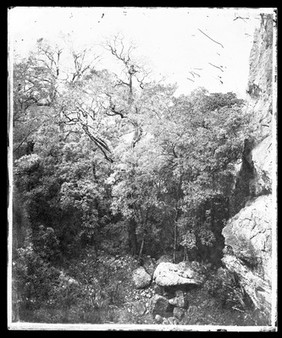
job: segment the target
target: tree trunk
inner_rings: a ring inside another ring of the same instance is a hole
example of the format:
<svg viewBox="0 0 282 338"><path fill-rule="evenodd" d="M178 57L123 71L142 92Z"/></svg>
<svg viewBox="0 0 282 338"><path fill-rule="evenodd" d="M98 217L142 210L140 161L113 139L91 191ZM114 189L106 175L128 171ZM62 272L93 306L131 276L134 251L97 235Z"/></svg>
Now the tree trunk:
<svg viewBox="0 0 282 338"><path fill-rule="evenodd" d="M188 251L186 246L184 246L184 258L183 259L186 263L186 261L189 262Z"/></svg>
<svg viewBox="0 0 282 338"><path fill-rule="evenodd" d="M129 71L129 90L128 103L131 105L133 101L133 95L132 80L132 75Z"/></svg>
<svg viewBox="0 0 282 338"><path fill-rule="evenodd" d="M139 257L138 255L139 260L140 260L143 250L145 239L145 235L142 240L141 247L140 246Z"/></svg>
<svg viewBox="0 0 282 338"><path fill-rule="evenodd" d="M177 242L177 225L175 221L174 228L174 239L173 254L173 261L175 264L176 260L176 256Z"/></svg>
<svg viewBox="0 0 282 338"><path fill-rule="evenodd" d="M128 224L128 242L130 251L132 256L135 256L137 253L137 245L136 228L136 223L134 219L131 219Z"/></svg>
<svg viewBox="0 0 282 338"><path fill-rule="evenodd" d="M174 236L173 253L173 261L175 264L176 260L176 256L177 244L177 225L178 218L180 214L180 213L178 209L175 209L176 213L174 223Z"/></svg>

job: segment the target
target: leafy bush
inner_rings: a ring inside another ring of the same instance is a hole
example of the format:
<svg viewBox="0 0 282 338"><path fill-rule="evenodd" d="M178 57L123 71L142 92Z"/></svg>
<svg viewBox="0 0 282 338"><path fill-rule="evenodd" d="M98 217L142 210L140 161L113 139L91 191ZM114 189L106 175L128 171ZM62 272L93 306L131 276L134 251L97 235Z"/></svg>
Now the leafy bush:
<svg viewBox="0 0 282 338"><path fill-rule="evenodd" d="M42 224L41 226L40 224L38 233L36 235L33 240L34 248L35 250L41 258L45 260L50 262L55 263L59 260L60 256L60 252L59 247L60 243L55 233L53 228L49 227L45 228Z"/></svg>
<svg viewBox="0 0 282 338"><path fill-rule="evenodd" d="M252 304L248 296L241 285L240 285L238 280L235 274L223 268L219 268L216 273L212 273L209 277L204 286L208 293L217 299L220 300L221 304L224 308L231 308L235 306L238 309L244 310L251 306Z"/></svg>
<svg viewBox="0 0 282 338"><path fill-rule="evenodd" d="M36 309L49 302L56 301L56 294L54 294L54 289L59 280L59 271L46 262L34 251L32 245L17 250L18 256L14 261L13 272L13 278L18 295L18 303L20 309Z"/></svg>
<svg viewBox="0 0 282 338"><path fill-rule="evenodd" d="M59 270L53 267L47 262L33 249L32 244L28 246L17 250L18 255L14 262L13 269L13 273L14 289L18 296L17 305L19 312L19 318L23 321L52 323L63 322L86 322L95 323L99 322L98 307L95 296L99 290L96 284L94 288L88 285L79 283L75 279L67 277ZM49 251L45 249L44 253Z"/></svg>

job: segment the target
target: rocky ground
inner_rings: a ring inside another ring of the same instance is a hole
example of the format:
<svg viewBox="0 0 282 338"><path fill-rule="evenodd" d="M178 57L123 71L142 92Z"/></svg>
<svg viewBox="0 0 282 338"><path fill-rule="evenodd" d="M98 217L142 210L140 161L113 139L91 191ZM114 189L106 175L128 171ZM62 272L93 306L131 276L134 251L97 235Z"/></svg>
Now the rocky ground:
<svg viewBox="0 0 282 338"><path fill-rule="evenodd" d="M97 265L92 269L93 274L100 277L100 283L96 284L99 288L99 292L93 292L99 308L99 323L108 324L151 324L174 325L222 325L241 326L268 325L260 313L250 308L243 309L239 306L225 307L220 299L211 295L209 291L208 283L203 282L199 275L208 276L212 268L200 267L198 263L194 262L194 270L188 267L186 263L173 264L162 258L158 262L148 257L142 266L138 266L137 261L129 256L118 256L112 257L105 254L98 258L103 263L100 267L101 271L97 271ZM102 266L111 268L111 274L108 274L108 280L104 279L104 284L101 286ZM88 268L87 272L91 274L91 253L84 263ZM117 285L117 287L111 290L112 285ZM196 283L194 276L199 276ZM162 286L162 276L165 281ZM176 278L180 274L182 279ZM176 281L180 284L173 285Z"/></svg>

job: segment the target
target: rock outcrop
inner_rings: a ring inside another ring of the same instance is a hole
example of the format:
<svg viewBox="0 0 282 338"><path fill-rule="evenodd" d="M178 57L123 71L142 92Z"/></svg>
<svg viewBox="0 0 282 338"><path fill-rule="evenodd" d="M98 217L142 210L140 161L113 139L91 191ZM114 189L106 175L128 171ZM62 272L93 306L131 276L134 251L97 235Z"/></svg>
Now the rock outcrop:
<svg viewBox="0 0 282 338"><path fill-rule="evenodd" d="M254 269L259 276L270 283L271 279L272 266L271 263L271 255L272 247L271 243L272 223L272 195L265 195L257 198L247 206L240 211L237 215L231 218L223 230L222 233L225 238L225 245L232 248L232 253L243 262Z"/></svg>
<svg viewBox="0 0 282 338"><path fill-rule="evenodd" d="M254 177L250 182L250 186L252 195L257 196L268 194L272 192L273 163L272 142L272 137L273 136L269 135L261 141L257 146L255 146L251 153L252 157L252 161L254 173Z"/></svg>
<svg viewBox="0 0 282 338"><path fill-rule="evenodd" d="M168 262L161 262L157 267L154 273L153 277L153 281L160 286L166 287L186 285L198 285L202 284L203 280L203 276L199 272L195 270L190 266L184 266L182 263L176 264Z"/></svg>
<svg viewBox="0 0 282 338"><path fill-rule="evenodd" d="M255 128L255 136L251 143L246 143L240 170L237 176L237 200L241 200L235 209L235 214L227 223L221 232L225 238L225 253L222 261L229 270L236 273L239 278L241 284L252 300L255 306L266 314L270 314L272 301L271 292L272 264L272 233L276 226L273 222L275 201L272 196L272 180L274 172L273 154L275 150L273 146L273 130L272 125L274 112L273 105L273 74L273 16L262 14L260 28L256 30L253 45L250 56L250 70L248 88L249 97L246 109L252 116L252 124Z"/></svg>
<svg viewBox="0 0 282 338"><path fill-rule="evenodd" d="M247 91L249 95L247 109L252 115L252 121L256 129L256 135L257 141L260 141L271 134L272 124L272 109L273 111L272 102L272 78L272 69L273 65L272 61L273 55L273 15L269 14L261 14L261 21L259 29L256 29L254 36L253 44L250 55L250 65L249 72L248 89Z"/></svg>

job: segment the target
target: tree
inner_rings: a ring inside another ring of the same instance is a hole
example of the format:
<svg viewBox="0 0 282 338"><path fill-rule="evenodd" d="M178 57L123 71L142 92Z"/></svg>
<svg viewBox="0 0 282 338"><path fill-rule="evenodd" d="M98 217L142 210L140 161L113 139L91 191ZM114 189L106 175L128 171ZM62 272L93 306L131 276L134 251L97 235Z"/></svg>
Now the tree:
<svg viewBox="0 0 282 338"><path fill-rule="evenodd" d="M181 96L174 101L173 113L166 117L170 122L170 128L165 133L162 129L159 140L170 156L172 175L182 179L181 188L183 195L183 201L181 205L181 215L188 220L183 228L182 233L184 248L187 237L187 229L192 236L196 235L197 241L196 245L205 257L204 248L215 245L214 230L214 220L213 215L209 218L205 212L210 211L214 212L213 203L217 200L221 200L222 206L226 210L226 196L230 196L234 178L234 166L241 157L245 138L250 132L248 116L242 112L242 100L238 100L233 93L221 94L209 94L206 90L201 89L192 93L190 97ZM224 217L228 217L224 211L220 224L222 224Z"/></svg>

